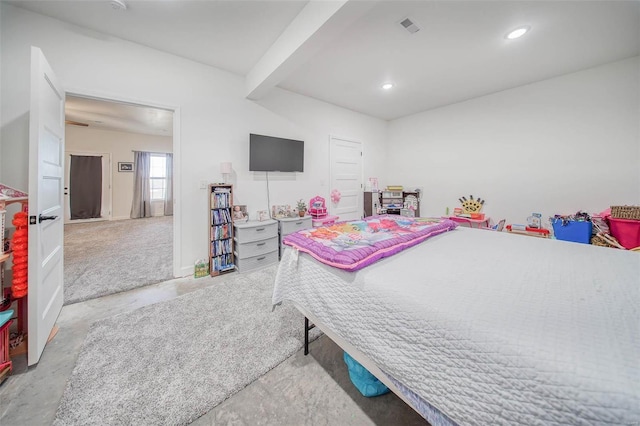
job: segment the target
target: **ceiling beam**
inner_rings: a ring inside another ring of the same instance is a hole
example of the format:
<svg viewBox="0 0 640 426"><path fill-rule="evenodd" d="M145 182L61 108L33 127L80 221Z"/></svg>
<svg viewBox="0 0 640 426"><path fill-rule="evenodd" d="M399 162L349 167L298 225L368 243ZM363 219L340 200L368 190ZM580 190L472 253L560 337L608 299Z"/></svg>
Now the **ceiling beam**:
<svg viewBox="0 0 640 426"><path fill-rule="evenodd" d="M292 72L314 55L324 46L335 38L352 23L362 16L374 6L377 1L347 0L333 1L311 0L288 26L280 36L248 73L245 80L247 98L257 100L261 98Z"/></svg>

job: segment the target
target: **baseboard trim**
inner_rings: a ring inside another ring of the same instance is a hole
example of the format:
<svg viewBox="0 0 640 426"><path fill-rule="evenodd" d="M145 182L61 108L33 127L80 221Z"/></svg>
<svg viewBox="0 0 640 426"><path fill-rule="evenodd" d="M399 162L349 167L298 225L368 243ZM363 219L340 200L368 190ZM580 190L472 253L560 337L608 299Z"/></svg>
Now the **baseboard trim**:
<svg viewBox="0 0 640 426"><path fill-rule="evenodd" d="M113 217L109 220L115 221L116 220L126 220L131 219L130 216L122 216L118 217ZM166 215L155 215L150 217L156 217L163 217Z"/></svg>
<svg viewBox="0 0 640 426"><path fill-rule="evenodd" d="M195 266L193 265L189 265L191 266L182 266L179 271L180 271L180 276L175 278L187 277L188 276L193 276L195 272Z"/></svg>

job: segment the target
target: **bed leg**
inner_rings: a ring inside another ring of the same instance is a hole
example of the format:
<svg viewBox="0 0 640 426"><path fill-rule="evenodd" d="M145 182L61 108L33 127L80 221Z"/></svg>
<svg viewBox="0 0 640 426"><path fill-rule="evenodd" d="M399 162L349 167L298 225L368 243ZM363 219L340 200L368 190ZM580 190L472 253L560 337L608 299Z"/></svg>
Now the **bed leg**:
<svg viewBox="0 0 640 426"><path fill-rule="evenodd" d="M314 328L316 328L314 324L309 325L309 320L306 316L305 319L305 337L304 335L305 340L304 347L304 356L308 355L309 351L309 331Z"/></svg>

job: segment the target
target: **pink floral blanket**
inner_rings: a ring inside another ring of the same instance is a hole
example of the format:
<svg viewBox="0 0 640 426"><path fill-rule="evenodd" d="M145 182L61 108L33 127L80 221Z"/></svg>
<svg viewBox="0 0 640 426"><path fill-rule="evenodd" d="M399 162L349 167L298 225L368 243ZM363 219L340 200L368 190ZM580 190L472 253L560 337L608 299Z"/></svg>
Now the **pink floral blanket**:
<svg viewBox="0 0 640 426"><path fill-rule="evenodd" d="M340 222L330 226L310 229L287 235L282 242L301 251L308 253L319 261L334 267L350 271L359 270L382 258L390 256L419 243L433 236L455 229L457 224L450 220L444 219L410 218L394 215L384 215L354 221Z"/></svg>

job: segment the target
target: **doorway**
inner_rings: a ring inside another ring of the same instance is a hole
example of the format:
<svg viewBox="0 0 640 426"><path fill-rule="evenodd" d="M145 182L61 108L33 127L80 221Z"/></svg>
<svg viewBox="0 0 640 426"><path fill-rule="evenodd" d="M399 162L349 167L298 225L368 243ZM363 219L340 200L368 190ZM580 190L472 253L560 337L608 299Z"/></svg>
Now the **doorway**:
<svg viewBox="0 0 640 426"><path fill-rule="evenodd" d="M177 222L176 215L141 219L130 219L135 174L134 151L172 154L177 143L173 135L175 110L119 100L99 98L88 95L67 93L65 110L67 151L65 169L65 206L68 210L65 223L65 259L65 287L68 280L74 282L66 287L65 304L95 298L84 291L91 285L98 289L97 297L105 295L104 288L110 280L104 279L93 272L90 277L77 271L84 270L83 261L89 268L92 261L90 249L79 249L84 240L106 238L106 234L114 234L121 228L128 227L127 236L148 235L150 230L164 227L163 235L168 234L170 241L157 244L157 238L139 242L143 248L153 246L157 249L161 245L167 253L153 254L170 268L160 268L168 275L165 279L174 278L180 261L176 256L176 242L179 237L175 231ZM100 173L94 172L93 180L101 179L100 213L90 218L73 218L73 160L92 161L93 166L88 169L100 169ZM113 293L130 289L139 282L141 287L163 279L160 275L141 270L137 276L134 270L138 264L142 269L147 262L134 263L129 268L130 283L122 276L120 287L114 287ZM115 249L110 252L113 257L132 255ZM154 209L154 216L164 216L164 209ZM104 249L112 242L106 240L100 243ZM111 259L111 264L125 264L117 259ZM179 196L174 189L174 204ZM176 170L176 162L173 162L172 172ZM78 241L77 233L85 235ZM100 259L102 263L108 264L105 259ZM88 283L78 283L84 279ZM173 187L178 186L174 179ZM78 287L72 292L72 286Z"/></svg>

